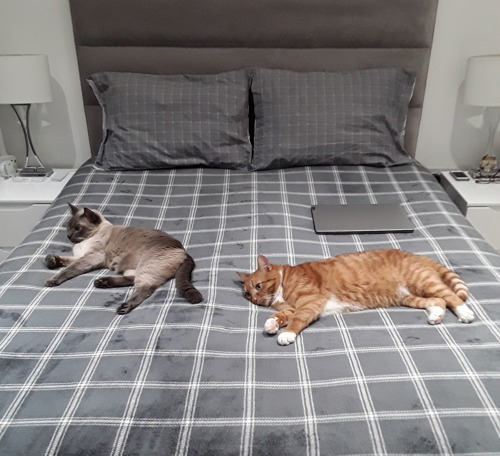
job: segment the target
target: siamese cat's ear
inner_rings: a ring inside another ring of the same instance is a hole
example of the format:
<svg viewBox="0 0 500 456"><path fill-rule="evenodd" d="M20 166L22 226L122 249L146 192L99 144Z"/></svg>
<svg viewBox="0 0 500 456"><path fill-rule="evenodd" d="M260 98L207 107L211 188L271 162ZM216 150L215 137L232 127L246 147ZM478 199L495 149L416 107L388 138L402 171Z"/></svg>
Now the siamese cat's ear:
<svg viewBox="0 0 500 456"><path fill-rule="evenodd" d="M76 213L79 209L75 206L70 203L68 203L69 206L71 210L73 216L74 215L76 214Z"/></svg>
<svg viewBox="0 0 500 456"><path fill-rule="evenodd" d="M101 222L101 218L99 214L96 213L90 209L86 207L84 209L84 216L92 223L96 225L100 223Z"/></svg>

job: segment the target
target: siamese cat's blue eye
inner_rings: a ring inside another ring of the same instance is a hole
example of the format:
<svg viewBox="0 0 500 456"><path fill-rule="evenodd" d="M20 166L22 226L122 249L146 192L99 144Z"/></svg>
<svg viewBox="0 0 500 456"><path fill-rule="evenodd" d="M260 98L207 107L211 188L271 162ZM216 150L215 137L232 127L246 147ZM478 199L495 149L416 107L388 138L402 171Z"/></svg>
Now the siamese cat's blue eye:
<svg viewBox="0 0 500 456"><path fill-rule="evenodd" d="M77 231L77 232L81 230L81 226L80 225L76 225L75 227L75 231Z"/></svg>

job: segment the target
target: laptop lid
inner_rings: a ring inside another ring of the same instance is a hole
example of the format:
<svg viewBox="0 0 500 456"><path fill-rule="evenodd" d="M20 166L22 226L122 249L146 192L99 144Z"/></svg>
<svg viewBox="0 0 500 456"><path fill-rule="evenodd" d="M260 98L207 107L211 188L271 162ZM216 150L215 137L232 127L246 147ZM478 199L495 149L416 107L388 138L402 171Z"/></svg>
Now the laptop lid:
<svg viewBox="0 0 500 456"><path fill-rule="evenodd" d="M413 232L414 228L413 224L409 219L405 209L398 203L382 203L380 204L358 204L338 205L322 204L311 207L312 214L315 232L318 234L343 234L366 233L407 232Z"/></svg>

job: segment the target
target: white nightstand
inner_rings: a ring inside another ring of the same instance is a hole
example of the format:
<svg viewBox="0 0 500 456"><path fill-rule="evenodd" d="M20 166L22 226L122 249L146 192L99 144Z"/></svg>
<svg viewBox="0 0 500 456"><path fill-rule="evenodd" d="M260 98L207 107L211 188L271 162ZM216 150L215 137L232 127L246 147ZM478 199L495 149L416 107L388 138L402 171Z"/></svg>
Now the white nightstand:
<svg viewBox="0 0 500 456"><path fill-rule="evenodd" d="M472 177L467 181L457 181L451 176L449 172L443 172L441 176L441 184L461 211L471 223L496 250L500 251L500 184L496 183L482 184L476 183Z"/></svg>
<svg viewBox="0 0 500 456"><path fill-rule="evenodd" d="M0 178L0 262L6 258L12 249L22 241L40 219L75 171L71 169L55 169L53 175L47 178Z"/></svg>

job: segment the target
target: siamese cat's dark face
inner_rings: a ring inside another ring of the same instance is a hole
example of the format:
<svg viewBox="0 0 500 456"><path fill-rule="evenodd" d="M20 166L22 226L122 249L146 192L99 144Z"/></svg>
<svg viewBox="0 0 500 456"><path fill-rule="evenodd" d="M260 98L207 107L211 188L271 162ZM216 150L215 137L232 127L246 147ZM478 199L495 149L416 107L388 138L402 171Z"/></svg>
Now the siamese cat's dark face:
<svg viewBox="0 0 500 456"><path fill-rule="evenodd" d="M95 233L102 221L102 215L87 208L79 208L69 203L72 215L67 225L67 237L74 243L78 243L90 237Z"/></svg>

